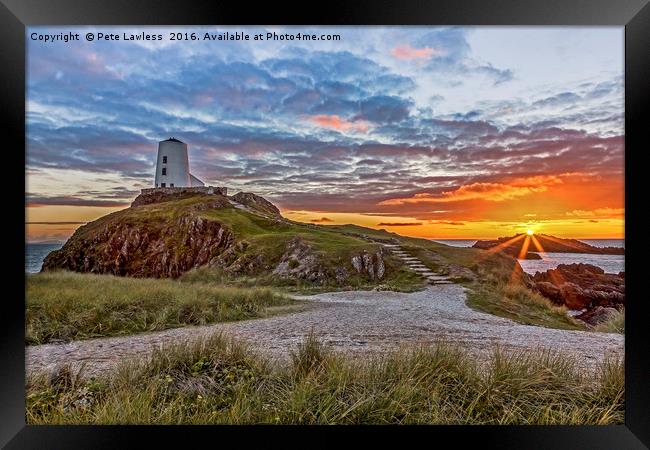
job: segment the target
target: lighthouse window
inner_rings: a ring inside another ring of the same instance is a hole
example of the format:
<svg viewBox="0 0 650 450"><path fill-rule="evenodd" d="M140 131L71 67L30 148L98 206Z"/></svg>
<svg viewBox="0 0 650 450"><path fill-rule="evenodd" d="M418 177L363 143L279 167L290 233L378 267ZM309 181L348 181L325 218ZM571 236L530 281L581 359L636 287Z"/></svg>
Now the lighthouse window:
<svg viewBox="0 0 650 450"><path fill-rule="evenodd" d="M162 164L163 163L167 163L167 156L163 156Z"/></svg>
<svg viewBox="0 0 650 450"><path fill-rule="evenodd" d="M162 175L166 175L166 168L162 168Z"/></svg>

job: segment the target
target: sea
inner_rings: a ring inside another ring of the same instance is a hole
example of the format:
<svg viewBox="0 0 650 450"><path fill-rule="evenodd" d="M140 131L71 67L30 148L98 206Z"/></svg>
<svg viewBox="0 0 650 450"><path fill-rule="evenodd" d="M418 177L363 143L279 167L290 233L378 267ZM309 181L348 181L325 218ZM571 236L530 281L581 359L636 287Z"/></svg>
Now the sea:
<svg viewBox="0 0 650 450"><path fill-rule="evenodd" d="M40 272L44 258L52 251L60 249L63 245L63 243L26 243L25 266L25 272L30 273L35 273Z"/></svg>
<svg viewBox="0 0 650 450"><path fill-rule="evenodd" d="M624 255L597 255L570 253L544 253L541 260L519 260L524 271L533 274L538 271L544 271L556 267L560 264L581 263L591 264L600 267L607 273L618 273L625 270L624 265ZM43 261L47 254L62 247L63 243L27 243L26 248L25 271L29 273L36 273L40 271ZM581 239L582 242L598 247L625 247L625 239ZM444 240L434 239L435 242L457 247L471 247L477 240L471 240L450 239Z"/></svg>
<svg viewBox="0 0 650 450"><path fill-rule="evenodd" d="M556 267L560 264L583 263L590 264L601 268L607 273L617 273L625 271L625 259L624 255L598 255L574 253L540 253L542 260L519 260L520 265L525 272L532 274L545 271ZM593 246L600 247L625 247L625 239L580 239L580 241ZM461 247L471 247L477 240L462 240L458 239L444 240L433 239L437 242L452 246Z"/></svg>

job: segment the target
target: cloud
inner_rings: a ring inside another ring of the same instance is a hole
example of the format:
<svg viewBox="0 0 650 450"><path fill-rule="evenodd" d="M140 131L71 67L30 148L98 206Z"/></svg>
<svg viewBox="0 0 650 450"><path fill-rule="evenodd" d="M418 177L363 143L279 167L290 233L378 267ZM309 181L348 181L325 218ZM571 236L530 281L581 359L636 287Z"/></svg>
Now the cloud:
<svg viewBox="0 0 650 450"><path fill-rule="evenodd" d="M360 101L360 110L356 118L378 123L385 123L398 122L407 118L413 103L411 100L393 96L380 95L367 98Z"/></svg>
<svg viewBox="0 0 650 450"><path fill-rule="evenodd" d="M441 50L429 47L419 48L414 48L407 44L397 46L391 50L391 55L396 58L404 60L425 59L429 59L434 56L438 56L446 54Z"/></svg>
<svg viewBox="0 0 650 450"><path fill-rule="evenodd" d="M45 222L30 221L25 223L34 225L38 224L39 225L69 225L86 224L87 222L64 221L53 221Z"/></svg>
<svg viewBox="0 0 650 450"><path fill-rule="evenodd" d="M466 222L456 221L455 221L435 220L429 220L428 223L433 224L447 225L458 226L464 226Z"/></svg>
<svg viewBox="0 0 650 450"><path fill-rule="evenodd" d="M420 222L400 222L394 223L386 222L382 222L377 224L377 226L399 227L406 226L419 226L423 224Z"/></svg>
<svg viewBox="0 0 650 450"><path fill-rule="evenodd" d="M563 92L550 97L549 97L533 102L532 107L543 107L567 105L575 104L581 100L581 97L575 93L571 92Z"/></svg>
<svg viewBox="0 0 650 450"><path fill-rule="evenodd" d="M422 35L414 41L414 45L421 48L444 49L444 53L428 60L423 69L429 72L450 75L451 84L462 84L462 79L471 76L482 76L492 80L493 85L498 85L514 79L514 72L508 68L498 68L489 63L478 61L473 58L470 46L467 39L467 30L459 27L439 28Z"/></svg>
<svg viewBox="0 0 650 450"><path fill-rule="evenodd" d="M322 218L315 219L311 219L311 222L318 223L330 222L334 222L334 220L327 217L320 217Z"/></svg>
<svg viewBox="0 0 650 450"><path fill-rule="evenodd" d="M316 115L308 118L308 120L317 125L322 127L331 128L340 131L352 131L366 133L369 128L369 123L365 121L349 121L341 118L337 115Z"/></svg>
<svg viewBox="0 0 650 450"><path fill-rule="evenodd" d="M52 205L59 206L79 206L102 207L125 207L130 205L130 202L108 200L86 199L70 196L55 196L51 197L37 196L27 196L27 207L52 206Z"/></svg>
<svg viewBox="0 0 650 450"><path fill-rule="evenodd" d="M519 197L546 191L550 185L562 184L562 180L556 176L535 176L537 177L521 178L515 179L508 183L491 183L479 182L461 186L452 191L443 191L440 195L436 195L428 193L419 193L409 198L399 198L386 200L379 203L379 205L401 205L411 203L436 203L457 202L477 199L494 202L500 202L513 199Z"/></svg>
<svg viewBox="0 0 650 450"><path fill-rule="evenodd" d="M607 207L603 208L599 208L592 210L574 210L566 212L566 216L581 217L599 217L603 218L608 217L620 217L624 216L624 208L614 208Z"/></svg>

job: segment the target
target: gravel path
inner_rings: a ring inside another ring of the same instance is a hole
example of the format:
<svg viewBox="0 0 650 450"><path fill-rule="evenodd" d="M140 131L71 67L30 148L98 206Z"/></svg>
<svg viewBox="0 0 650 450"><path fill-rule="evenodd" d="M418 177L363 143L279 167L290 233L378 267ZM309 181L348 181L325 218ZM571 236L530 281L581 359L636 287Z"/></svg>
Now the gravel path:
<svg viewBox="0 0 650 450"><path fill-rule="evenodd" d="M319 338L337 351L355 352L377 352L398 348L402 344L432 342L441 339L460 344L483 361L497 343L504 349L534 349L543 346L577 357L581 365L588 370L607 354L623 355L624 339L622 335L579 331L569 331L522 325L507 319L475 311L466 306L464 288L455 284L430 286L425 290L413 293L400 293L384 291L354 291L322 294L301 298L309 301L309 306L302 312L260 319L195 327L187 327L123 337L94 339L63 344L50 344L26 347L26 364L28 373L51 370L59 364L85 365L84 374L89 375L104 374L113 369L117 363L128 358L144 359L149 355L153 347L187 341L216 332L224 332L251 343L254 349L279 361L287 360L290 351L312 330Z"/></svg>

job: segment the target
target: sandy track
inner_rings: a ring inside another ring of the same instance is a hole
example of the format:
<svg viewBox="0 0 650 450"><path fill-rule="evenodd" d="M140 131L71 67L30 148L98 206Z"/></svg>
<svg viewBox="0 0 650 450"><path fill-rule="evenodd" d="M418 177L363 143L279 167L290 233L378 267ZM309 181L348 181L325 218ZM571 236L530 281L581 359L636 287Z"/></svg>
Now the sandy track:
<svg viewBox="0 0 650 450"><path fill-rule="evenodd" d="M354 352L376 352L398 348L401 344L433 342L442 339L459 344L481 359L485 358L497 343L504 349L535 349L541 346L577 357L581 366L590 369L607 354L623 356L624 340L623 335L580 331L569 331L522 325L507 319L475 311L466 306L464 288L456 284L431 286L424 290L413 293L400 293L380 291L330 293L301 298L312 302L305 311L283 316L197 327L187 327L130 336L77 341L66 344L50 344L26 347L26 364L28 373L51 370L59 364L68 363L74 366L85 363L84 374L97 375L111 371L116 364L128 358L145 359L154 347L183 342L220 331L251 343L254 349L277 360L284 361L298 342L312 330L324 342L337 351Z"/></svg>

